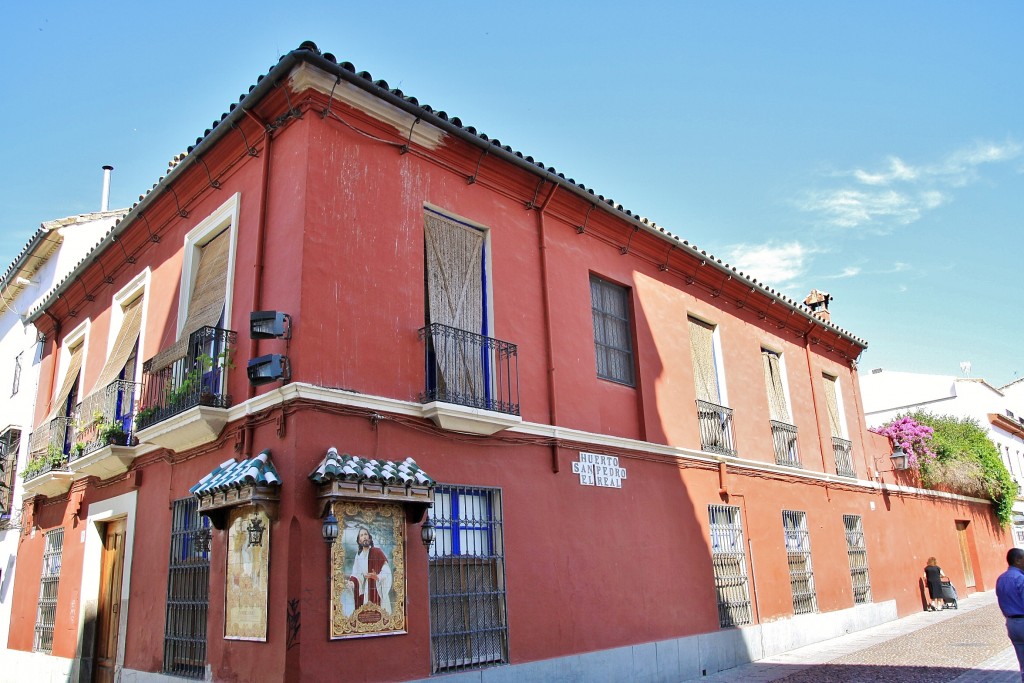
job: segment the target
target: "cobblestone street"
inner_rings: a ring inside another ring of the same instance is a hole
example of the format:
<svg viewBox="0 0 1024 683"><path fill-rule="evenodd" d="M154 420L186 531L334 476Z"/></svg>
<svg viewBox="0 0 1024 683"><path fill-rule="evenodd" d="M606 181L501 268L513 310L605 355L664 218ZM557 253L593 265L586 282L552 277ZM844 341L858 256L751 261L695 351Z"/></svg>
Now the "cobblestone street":
<svg viewBox="0 0 1024 683"><path fill-rule="evenodd" d="M860 632L791 651L698 680L722 683L736 681L746 683L866 683L870 682L933 683L1017 683L1021 680L1015 655L1005 632L1004 621L995 602L994 592L974 594L960 603L960 609L920 613Z"/></svg>

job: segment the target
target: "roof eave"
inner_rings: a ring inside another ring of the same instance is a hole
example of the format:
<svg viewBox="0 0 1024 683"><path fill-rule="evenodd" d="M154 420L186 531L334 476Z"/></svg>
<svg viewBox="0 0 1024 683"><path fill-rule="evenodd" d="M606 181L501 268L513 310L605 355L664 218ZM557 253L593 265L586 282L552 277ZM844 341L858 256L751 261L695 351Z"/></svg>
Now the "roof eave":
<svg viewBox="0 0 1024 683"><path fill-rule="evenodd" d="M844 339L862 350L867 349L867 342L815 317L810 312L734 269L724 265L685 241L660 229L578 185L539 163L530 161L499 145L478 136L424 108L403 98L312 50L301 47L284 55L272 69L252 87L249 93L190 150L185 158L196 158L212 147L231 130L231 124L239 120L279 83L301 62L306 62L331 74L456 137L471 145L487 150L505 161L556 184L584 200L658 238L688 251L695 258L701 259L720 272L758 291L814 324ZM164 190L191 164L179 163L147 193L90 253L104 250L131 226L139 215L162 195ZM90 259L85 259L27 316L26 321L30 323L38 319L91 263Z"/></svg>

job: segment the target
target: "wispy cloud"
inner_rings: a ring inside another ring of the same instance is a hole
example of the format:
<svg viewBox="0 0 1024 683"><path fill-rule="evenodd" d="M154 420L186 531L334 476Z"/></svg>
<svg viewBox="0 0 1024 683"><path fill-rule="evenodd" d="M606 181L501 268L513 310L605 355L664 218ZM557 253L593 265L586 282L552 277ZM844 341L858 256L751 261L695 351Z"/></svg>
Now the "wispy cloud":
<svg viewBox="0 0 1024 683"><path fill-rule="evenodd" d="M732 245L726 248L727 260L738 269L762 282L770 283L775 287L783 287L805 274L810 258L817 250L795 241L786 243L778 243L750 244L744 243Z"/></svg>
<svg viewBox="0 0 1024 683"><path fill-rule="evenodd" d="M868 227L880 232L887 232L895 226L910 224L920 219L925 212L935 209L951 201L954 189L976 182L980 176L979 168L984 165L1008 162L1020 158L1024 149L1020 143L1009 141L1001 144L980 142L956 151L931 164L913 165L896 156L890 156L879 169L860 168L834 173L830 177L848 181L832 187L808 191L796 203L801 210L819 215L828 223L841 228Z"/></svg>
<svg viewBox="0 0 1024 683"><path fill-rule="evenodd" d="M946 199L941 192L932 190L915 194L889 189L866 189L844 188L808 193L799 205L801 209L823 215L831 224L841 227L857 227L867 223L884 222L894 222L898 224L912 223L920 218L923 210L939 206Z"/></svg>
<svg viewBox="0 0 1024 683"><path fill-rule="evenodd" d="M871 172L861 169L857 169L852 172L853 176L860 182L867 185L887 185L894 181L899 180L908 181L916 179L920 175L918 171L905 163L897 157L890 157L888 160L889 169L887 171L875 172Z"/></svg>
<svg viewBox="0 0 1024 683"><path fill-rule="evenodd" d="M862 273L862 268L855 266L850 266L843 268L840 272L835 274L822 276L823 279L844 279L854 277Z"/></svg>

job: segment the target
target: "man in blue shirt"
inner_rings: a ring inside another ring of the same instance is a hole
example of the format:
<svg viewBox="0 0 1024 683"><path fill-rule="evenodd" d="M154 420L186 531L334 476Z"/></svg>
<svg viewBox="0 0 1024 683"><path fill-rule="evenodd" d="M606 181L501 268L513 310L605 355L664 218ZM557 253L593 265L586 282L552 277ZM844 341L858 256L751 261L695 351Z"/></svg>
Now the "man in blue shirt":
<svg viewBox="0 0 1024 683"><path fill-rule="evenodd" d="M1011 548L1006 555L1008 569L998 577L995 590L999 606L1006 620L1007 632L1015 650L1021 672L1022 682L1024 682L1024 550L1017 548Z"/></svg>

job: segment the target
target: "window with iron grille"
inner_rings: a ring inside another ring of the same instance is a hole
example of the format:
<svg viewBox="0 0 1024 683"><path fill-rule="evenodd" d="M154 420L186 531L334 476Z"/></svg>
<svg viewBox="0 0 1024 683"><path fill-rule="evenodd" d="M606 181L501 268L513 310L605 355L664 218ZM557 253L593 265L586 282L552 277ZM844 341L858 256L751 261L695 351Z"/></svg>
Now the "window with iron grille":
<svg viewBox="0 0 1024 683"><path fill-rule="evenodd" d="M172 519L164 647L163 672L193 678L204 678L206 665L207 628L210 558L208 539L204 544L204 534L209 534L209 519L198 515L196 498L191 497L174 501L172 508Z"/></svg>
<svg viewBox="0 0 1024 683"><path fill-rule="evenodd" d="M805 512L784 510L782 516L790 577L794 614L814 613L818 611L811 558L810 542Z"/></svg>
<svg viewBox="0 0 1024 683"><path fill-rule="evenodd" d="M635 386L634 365L629 308L629 294L627 289L591 275L590 281L592 300L592 311L595 341L597 370L598 377L630 386Z"/></svg>
<svg viewBox="0 0 1024 683"><path fill-rule="evenodd" d="M0 435L0 519L7 519L12 515L13 494L18 456L20 448L21 430L12 428Z"/></svg>
<svg viewBox="0 0 1024 683"><path fill-rule="evenodd" d="M871 603L871 593L866 546L861 515L843 515L844 524L848 550L848 556L855 604Z"/></svg>
<svg viewBox="0 0 1024 683"><path fill-rule="evenodd" d="M435 526L435 541L429 552L429 574L432 668L433 673L479 668L508 662L508 634L506 612L501 501L500 490L437 485L429 515Z"/></svg>
<svg viewBox="0 0 1024 683"><path fill-rule="evenodd" d="M727 627L748 624L752 621L741 514L740 507L720 505L709 505L710 541L720 626Z"/></svg>
<svg viewBox="0 0 1024 683"><path fill-rule="evenodd" d="M46 533L40 584L33 650L37 652L52 653L54 629L57 607L58 588L61 569L61 562L64 532L63 527Z"/></svg>
<svg viewBox="0 0 1024 683"><path fill-rule="evenodd" d="M20 387L20 378L22 369L21 362L22 355L20 352L15 358L15 363L13 377L12 392L12 396L16 395L19 391Z"/></svg>

